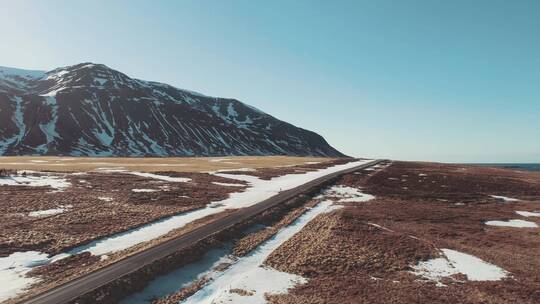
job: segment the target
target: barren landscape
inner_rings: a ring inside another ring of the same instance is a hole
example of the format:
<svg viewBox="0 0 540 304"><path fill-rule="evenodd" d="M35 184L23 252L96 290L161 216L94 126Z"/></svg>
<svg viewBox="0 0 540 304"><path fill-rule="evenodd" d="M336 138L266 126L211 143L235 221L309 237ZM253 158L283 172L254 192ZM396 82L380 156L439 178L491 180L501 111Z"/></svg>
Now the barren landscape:
<svg viewBox="0 0 540 304"><path fill-rule="evenodd" d="M240 193L248 187L246 180L230 179L236 176L219 173L231 169L224 158L204 158L197 161L211 163L204 168L216 170L210 173L182 172L171 171L152 173L130 170L116 166L98 167L90 171L68 172L38 172L31 170L14 171L0 179L0 190L3 196L2 233L0 237L0 259L7 274L1 277L7 289L2 291L2 296L8 297L25 285L40 282L32 287L37 292L66 281L71 278L111 263L125 256L201 225L216 218L226 216L233 206L225 203L231 193ZM274 157L268 159L253 157L247 160L234 160L235 165L244 161L257 164L258 169L233 166L236 170L241 169L244 174L253 174L252 179L258 179L255 175L270 172L275 176L295 173L299 175L350 161L325 159ZM109 159L103 159L93 166L105 164ZM61 163L65 159L57 158Z"/></svg>
<svg viewBox="0 0 540 304"><path fill-rule="evenodd" d="M345 208L317 218L270 256L264 263L279 270L308 277L308 283L292 289L289 294L268 297L271 303L540 303L540 278L537 270L540 266L540 181L540 174L536 173L456 165L396 162L386 169L368 177L352 174L344 177L338 184L361 188L377 198L364 203L348 203ZM506 222L510 220L524 221L531 224L520 227L501 227L488 225L492 221ZM481 261L465 256L461 256L469 265L459 265L459 253L473 256L497 267L486 267Z"/></svg>
<svg viewBox="0 0 540 304"><path fill-rule="evenodd" d="M285 167L331 161L331 158L317 157L261 156L206 157L124 157L64 157L48 156L44 157L20 156L5 156L0 158L0 168L20 170L73 172L89 171L100 169L126 169L132 171L155 172L171 171L172 172L210 172L218 170L231 170L280 167Z"/></svg>
<svg viewBox="0 0 540 304"><path fill-rule="evenodd" d="M462 165L404 162L384 162L375 166L345 175L312 195L274 208L184 250L98 292L89 294L73 303L205 303L211 298L216 303L529 303L540 302L540 278L536 271L540 265L540 173ZM249 202L234 197L243 192L247 198L262 185L280 190L280 179L302 176L349 163L352 159L317 161L310 159L283 159L278 166L272 157L263 168L216 166L226 161L207 159L214 171L209 173L164 171L149 173L111 166L80 172L19 172L16 176L0 179L3 209L0 258L15 264L5 265L3 280L20 280L18 296L6 302L14 303L168 240L225 216L231 212L228 201L235 200L237 209ZM232 157L230 162L243 162ZM20 287L30 288L22 293Z"/></svg>
<svg viewBox="0 0 540 304"><path fill-rule="evenodd" d="M264 228L230 239L226 247L197 263L198 276L193 274L193 269L179 269L154 281L141 293L127 299L122 303L203 303L211 298L214 303L499 303L539 303L540 279L537 274L540 258L540 174L536 173L470 166L427 163L393 162L389 167L384 165L346 175L301 206L293 208L272 221L260 222ZM314 207L326 211L311 215Z"/></svg>

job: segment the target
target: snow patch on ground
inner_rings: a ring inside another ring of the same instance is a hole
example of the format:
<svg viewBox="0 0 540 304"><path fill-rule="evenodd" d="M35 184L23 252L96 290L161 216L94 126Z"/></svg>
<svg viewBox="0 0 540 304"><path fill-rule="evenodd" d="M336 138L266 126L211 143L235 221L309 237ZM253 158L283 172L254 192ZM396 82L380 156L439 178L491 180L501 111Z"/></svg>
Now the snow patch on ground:
<svg viewBox="0 0 540 304"><path fill-rule="evenodd" d="M113 198L109 197L98 197L99 200L106 202L112 202L113 200Z"/></svg>
<svg viewBox="0 0 540 304"><path fill-rule="evenodd" d="M213 162L220 162L233 160L229 158L222 158L220 159L211 159L208 161Z"/></svg>
<svg viewBox="0 0 540 304"><path fill-rule="evenodd" d="M42 217L54 215L63 213L67 211L74 206L70 205L61 205L57 208L49 209L30 212L29 211L28 216L35 217Z"/></svg>
<svg viewBox="0 0 540 304"><path fill-rule="evenodd" d="M40 265L42 262L47 260L47 254L34 251L29 251L25 252L20 252L14 253L6 257L0 257L0 302L18 295L31 285L39 281L37 278L25 277L25 274L34 267Z"/></svg>
<svg viewBox="0 0 540 304"><path fill-rule="evenodd" d="M193 179L182 177L172 177L164 175L161 175L150 173L134 171L129 171L122 167L102 167L94 169L97 171L107 173L122 173L134 175L147 178L159 180L169 182L189 182ZM102 163L106 165L108 163ZM136 164L139 165L141 164Z"/></svg>
<svg viewBox="0 0 540 304"><path fill-rule="evenodd" d="M190 178L178 177L172 177L161 175L154 174L150 173L146 173L133 171L126 171L126 173L143 177L160 180L170 182L190 182L191 180Z"/></svg>
<svg viewBox="0 0 540 304"><path fill-rule="evenodd" d="M212 182L212 184L223 186L230 187L242 187L246 186L244 184L234 183L226 183L216 182Z"/></svg>
<svg viewBox="0 0 540 304"><path fill-rule="evenodd" d="M540 217L540 212L536 212L520 211L516 211L516 213L522 216L527 217Z"/></svg>
<svg viewBox="0 0 540 304"><path fill-rule="evenodd" d="M503 202L512 202L519 201L519 199L512 198L503 196L493 195L491 195L489 196Z"/></svg>
<svg viewBox="0 0 540 304"><path fill-rule="evenodd" d="M96 168L95 171L105 173L122 173L126 172L125 168L123 167L98 167L100 168Z"/></svg>
<svg viewBox="0 0 540 304"><path fill-rule="evenodd" d="M62 191L67 188L71 186L71 183L65 179L57 176L50 175L46 175L32 176L28 175L26 176L18 176L0 177L0 185L17 186L42 187L50 187L58 191Z"/></svg>
<svg viewBox="0 0 540 304"><path fill-rule="evenodd" d="M159 190L151 189L132 189L132 192L141 193L147 193L156 192Z"/></svg>
<svg viewBox="0 0 540 304"><path fill-rule="evenodd" d="M214 171L210 171L206 173L213 174L214 174L218 173L231 171L246 172L252 172L256 171L256 169L250 168L232 168L228 169L221 169Z"/></svg>
<svg viewBox="0 0 540 304"><path fill-rule="evenodd" d="M413 266L413 273L429 280L437 282L437 286L446 286L440 282L441 279L461 273L467 276L467 279L473 281L495 281L500 280L508 276L510 274L501 268L492 264L486 262L472 255L449 249L442 249L442 257L420 262L415 266Z"/></svg>
<svg viewBox="0 0 540 304"><path fill-rule="evenodd" d="M537 228L538 226L537 224L533 222L516 219L512 220L504 221L489 221L485 222L486 225L504 227L526 228Z"/></svg>
<svg viewBox="0 0 540 304"><path fill-rule="evenodd" d="M372 195L364 193L360 189L347 186L339 185L335 185L325 190L319 198L323 197L332 198L338 198L337 202L341 203L348 202L365 202L376 198Z"/></svg>

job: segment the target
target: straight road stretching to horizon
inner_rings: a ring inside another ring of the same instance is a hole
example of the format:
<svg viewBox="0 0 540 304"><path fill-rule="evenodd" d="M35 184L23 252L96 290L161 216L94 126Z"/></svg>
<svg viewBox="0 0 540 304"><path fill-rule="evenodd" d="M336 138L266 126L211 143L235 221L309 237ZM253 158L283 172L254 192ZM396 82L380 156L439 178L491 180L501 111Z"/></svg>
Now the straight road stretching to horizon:
<svg viewBox="0 0 540 304"><path fill-rule="evenodd" d="M382 162L382 160L376 160L358 166L329 174L311 181L292 189L284 191L272 197L250 207L239 209L232 214L191 231L179 237L160 244L133 255L100 269L38 295L29 300L22 302L28 304L62 304L73 300L91 291L103 286L145 266L187 247L215 233L239 223L262 212L299 196L307 193L342 175L370 167Z"/></svg>

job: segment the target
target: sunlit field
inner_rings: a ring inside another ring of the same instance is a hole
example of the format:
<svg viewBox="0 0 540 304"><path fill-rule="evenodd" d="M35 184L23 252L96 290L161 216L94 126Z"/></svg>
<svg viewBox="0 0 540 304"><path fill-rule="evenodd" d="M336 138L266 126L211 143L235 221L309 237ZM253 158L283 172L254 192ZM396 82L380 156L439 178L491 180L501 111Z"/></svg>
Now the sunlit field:
<svg viewBox="0 0 540 304"><path fill-rule="evenodd" d="M220 170L232 170L246 168L255 168L282 167L331 161L331 158L304 157L270 156L261 156L205 157L193 157L145 158L120 158L74 157L28 157L0 157L0 168L7 169L45 171L71 171L75 172L84 171L88 171L105 168L110 169L124 169L147 172L171 171L182 172L204 172Z"/></svg>

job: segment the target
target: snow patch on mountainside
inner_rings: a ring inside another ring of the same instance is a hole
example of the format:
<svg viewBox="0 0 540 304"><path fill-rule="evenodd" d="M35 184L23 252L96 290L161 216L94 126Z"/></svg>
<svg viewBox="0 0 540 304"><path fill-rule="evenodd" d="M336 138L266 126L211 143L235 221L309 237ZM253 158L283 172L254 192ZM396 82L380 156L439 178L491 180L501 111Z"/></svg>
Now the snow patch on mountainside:
<svg viewBox="0 0 540 304"><path fill-rule="evenodd" d="M44 104L49 106L50 112L50 117L49 121L45 123L39 124L39 127L45 136L47 142L37 147L38 152L46 154L53 144L55 139L60 137L56 130L56 126L58 121L58 106L57 101L55 96L44 96Z"/></svg>
<svg viewBox="0 0 540 304"><path fill-rule="evenodd" d="M22 98L18 96L14 96L14 98L9 100L15 103L15 109L14 114L11 119L18 129L18 133L11 137L6 139L0 140L0 155L6 152L9 146L19 144L23 140L26 130L26 126L24 122L22 107Z"/></svg>
<svg viewBox="0 0 540 304"><path fill-rule="evenodd" d="M13 79L20 78L28 80L37 79L43 78L46 74L46 72L37 70L29 70L13 68L0 66L0 79Z"/></svg>

